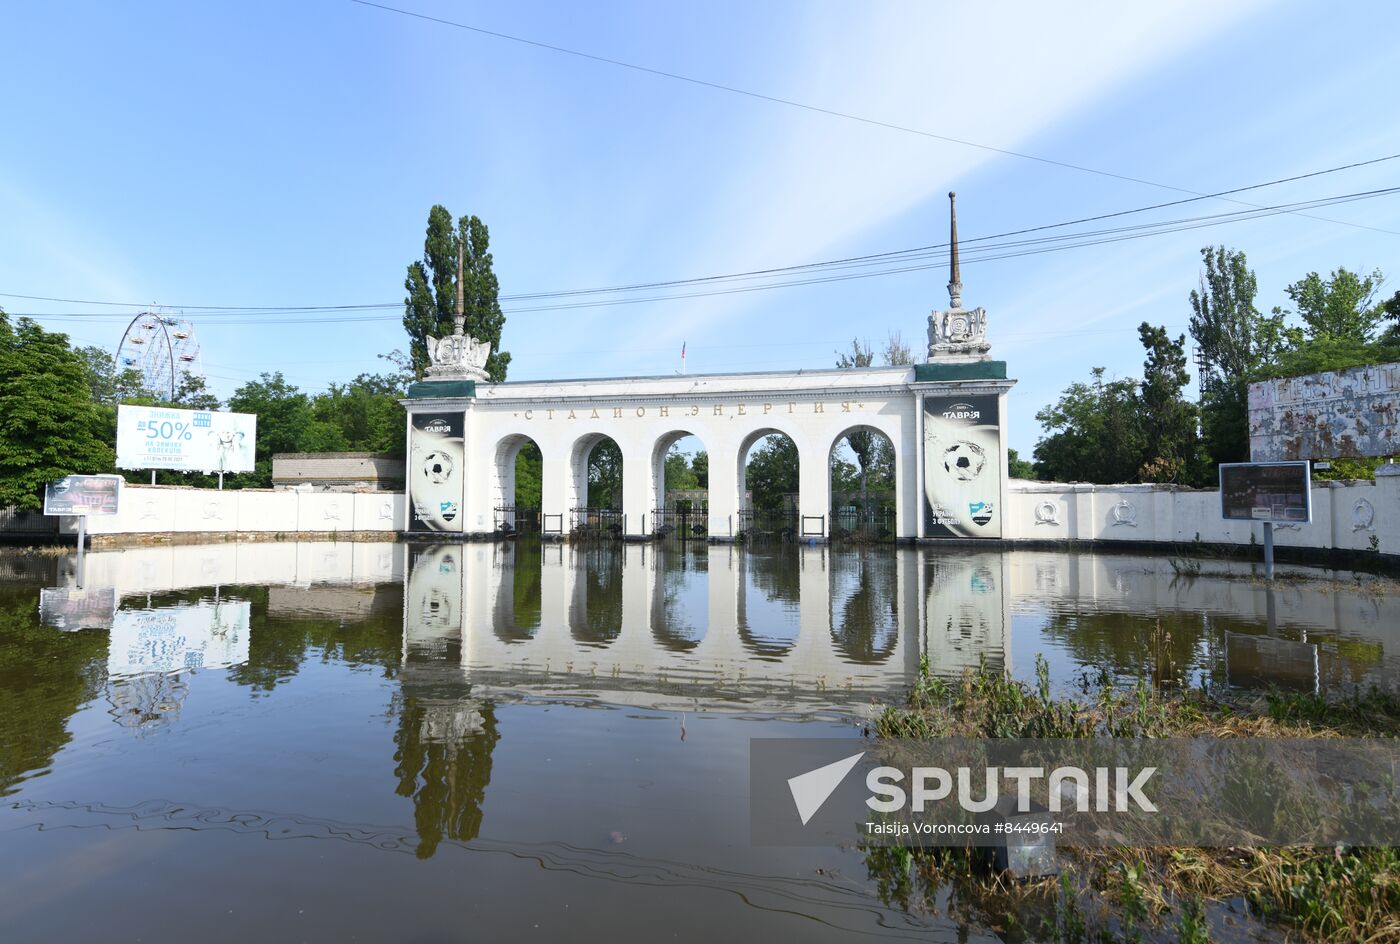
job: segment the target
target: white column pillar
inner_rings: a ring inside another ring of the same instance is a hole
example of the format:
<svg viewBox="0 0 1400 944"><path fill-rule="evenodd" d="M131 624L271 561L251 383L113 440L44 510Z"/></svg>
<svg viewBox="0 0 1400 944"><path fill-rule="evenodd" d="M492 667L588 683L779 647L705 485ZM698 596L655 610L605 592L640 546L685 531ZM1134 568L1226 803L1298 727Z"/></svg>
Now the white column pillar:
<svg viewBox="0 0 1400 944"><path fill-rule="evenodd" d="M832 444L816 434L803 436L796 442L800 459L799 482L799 537L806 539L813 536L806 533L809 529L805 519L820 516L821 523L821 539L825 539L830 529L830 450ZM817 524L814 520L809 527L816 531Z"/></svg>
<svg viewBox="0 0 1400 944"><path fill-rule="evenodd" d="M731 538L740 529L739 514L740 510L737 477L734 471L737 467L739 440L734 438L712 436L713 442L706 440L705 444L709 459L708 496L708 527L710 536L718 538Z"/></svg>
<svg viewBox="0 0 1400 944"><path fill-rule="evenodd" d="M625 518L625 534L629 536L641 536L651 532L653 526L650 502L652 491L652 478L654 473L652 461L652 442L629 438L618 442L623 458L623 495L622 508Z"/></svg>

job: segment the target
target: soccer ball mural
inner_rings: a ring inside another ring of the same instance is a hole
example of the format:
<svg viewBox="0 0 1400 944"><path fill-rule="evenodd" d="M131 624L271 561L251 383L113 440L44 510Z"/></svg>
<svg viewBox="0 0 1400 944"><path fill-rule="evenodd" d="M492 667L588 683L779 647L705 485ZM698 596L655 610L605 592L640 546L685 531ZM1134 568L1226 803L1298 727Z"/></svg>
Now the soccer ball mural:
<svg viewBox="0 0 1400 944"><path fill-rule="evenodd" d="M944 469L960 481L973 481L982 471L986 462L986 453L979 445L966 441L959 441L945 449L943 455Z"/></svg>

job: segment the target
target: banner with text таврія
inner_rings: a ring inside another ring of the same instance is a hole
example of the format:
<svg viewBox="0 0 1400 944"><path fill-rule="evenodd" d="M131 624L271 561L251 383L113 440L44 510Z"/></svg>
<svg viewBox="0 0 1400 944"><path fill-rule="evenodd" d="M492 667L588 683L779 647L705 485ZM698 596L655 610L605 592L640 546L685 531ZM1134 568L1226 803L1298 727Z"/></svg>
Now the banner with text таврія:
<svg viewBox="0 0 1400 944"><path fill-rule="evenodd" d="M205 411L145 406L119 405L117 422L117 467L124 469L161 469L213 473L218 472L233 473L254 471L257 415L215 411Z"/></svg>
<svg viewBox="0 0 1400 944"><path fill-rule="evenodd" d="M425 532L460 532L464 530L463 511L465 473L464 414L459 412L415 413L412 417L409 463L407 471L409 484L410 530Z"/></svg>
<svg viewBox="0 0 1400 944"><path fill-rule="evenodd" d="M923 434L925 470L924 494L925 536L933 538L999 538L1002 534L1000 501L1002 464L999 419L999 400L995 394L963 397L931 396L924 399Z"/></svg>

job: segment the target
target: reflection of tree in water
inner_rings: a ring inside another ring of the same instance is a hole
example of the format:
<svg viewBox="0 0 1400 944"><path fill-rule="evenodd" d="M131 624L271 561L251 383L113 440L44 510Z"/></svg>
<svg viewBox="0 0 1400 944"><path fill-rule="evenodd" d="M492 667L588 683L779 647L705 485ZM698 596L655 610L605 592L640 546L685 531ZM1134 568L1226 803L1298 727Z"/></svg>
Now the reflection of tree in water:
<svg viewBox="0 0 1400 944"><path fill-rule="evenodd" d="M476 838L480 831L485 790L490 780L493 747L499 739L493 704L470 699L462 686L457 695L428 691L415 694L408 685L398 705L399 724L395 739L395 774L398 780L396 793L413 801L418 842L417 855L420 859L430 859L443 839L466 842Z"/></svg>
<svg viewBox="0 0 1400 944"><path fill-rule="evenodd" d="M874 550L831 554L832 610L832 634L837 649L849 661L866 664L879 663L888 657L897 644L899 627L896 567L896 555Z"/></svg>
<svg viewBox="0 0 1400 944"><path fill-rule="evenodd" d="M401 662L403 635L402 602L395 602L384 610L353 619L271 617L268 612L268 587L247 587L238 589L239 598L251 600L251 612L248 663L228 669L229 679L258 691L269 692L296 675L307 658L314 653L324 662L336 660L351 664L383 667L386 677L391 676ZM403 592L402 584L378 588L401 601Z"/></svg>
<svg viewBox="0 0 1400 944"><path fill-rule="evenodd" d="M1197 612L1170 610L1152 613L1090 610L1061 605L1051 616L1042 632L1046 639L1059 643L1081 664L1090 669L1103 669L1117 679L1145 678L1155 687L1177 684L1194 671L1212 672L1224 666L1219 663L1226 628L1258 632L1258 627L1236 619Z"/></svg>
<svg viewBox="0 0 1400 944"><path fill-rule="evenodd" d="M607 646L620 635L623 604L623 555L621 548L605 547L590 547L578 552L575 586L570 608L569 622L572 635L579 644L594 646Z"/></svg>
<svg viewBox="0 0 1400 944"><path fill-rule="evenodd" d="M774 553L742 552L739 558L737 629L742 642L758 658L765 661L777 661L795 645L800 628L799 616L800 604L801 564L799 552L795 547L777 549ZM750 585L758 590L766 602L778 606L767 608L768 612L781 611L786 618L783 625L773 625L767 619L751 620L749 599Z"/></svg>
<svg viewBox="0 0 1400 944"><path fill-rule="evenodd" d="M520 538L501 547L502 567L498 575L503 584L497 596L493 616L494 631L498 638L507 643L525 642L533 637L541 625L542 613L542 556L539 541Z"/></svg>
<svg viewBox="0 0 1400 944"><path fill-rule="evenodd" d="M100 692L104 678L108 647L108 633L91 630L67 633L38 624L38 586L12 587L0 592L0 796L9 795L28 773L47 768L55 754L72 738L66 727L69 717Z"/></svg>
<svg viewBox="0 0 1400 944"><path fill-rule="evenodd" d="M144 734L165 726L177 718L188 693L188 680L180 673L151 672L125 678L113 679L109 685L107 699L110 706L109 713L119 725Z"/></svg>
<svg viewBox="0 0 1400 944"><path fill-rule="evenodd" d="M651 624L653 634L666 648L678 651L687 651L696 647L705 635L708 600L702 596L701 604L706 610L688 611L681 599L682 594L692 586L692 574L708 572L708 553L705 545L700 545L699 552L685 545L670 547L662 545L657 547L654 563L656 574L654 591L652 599Z"/></svg>

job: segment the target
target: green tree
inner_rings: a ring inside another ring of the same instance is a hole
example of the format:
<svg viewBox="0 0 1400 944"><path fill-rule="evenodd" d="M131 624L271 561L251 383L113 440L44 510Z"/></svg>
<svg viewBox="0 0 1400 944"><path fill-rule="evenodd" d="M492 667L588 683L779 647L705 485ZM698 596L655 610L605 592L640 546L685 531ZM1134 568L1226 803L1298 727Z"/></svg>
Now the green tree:
<svg viewBox="0 0 1400 944"><path fill-rule="evenodd" d="M604 438L593 447L588 459L588 506L593 508L620 510L622 501L623 473L623 459L619 445L612 438Z"/></svg>
<svg viewBox="0 0 1400 944"><path fill-rule="evenodd" d="M1164 327L1153 327L1144 321L1139 328L1140 338L1147 353L1141 387L1141 401L1144 413L1146 450L1139 474L1140 480L1154 482L1180 482L1199 478L1201 465L1196 406L1184 398L1184 390L1190 382L1184 334L1172 341Z"/></svg>
<svg viewBox="0 0 1400 944"><path fill-rule="evenodd" d="M489 230L476 216L461 216L454 225L450 211L437 204L429 212L423 259L409 264L405 283L406 295L403 325L409 337L409 355L414 374L420 377L429 365L426 343L427 336L442 337L453 332L453 318L457 305L458 267L461 262L464 330L470 337L491 343L492 353L485 366L491 381L503 381L506 376L510 355L501 350L501 334L505 319L498 300L499 287L489 247Z"/></svg>
<svg viewBox="0 0 1400 944"><path fill-rule="evenodd" d="M1189 297L1193 312L1189 327L1202 361L1202 425L1206 448L1214 462L1241 461L1248 458L1247 378L1277 355L1290 339L1281 313L1266 317L1256 309L1257 277L1248 267L1245 253L1220 246L1201 249L1204 267L1198 290L1192 290Z"/></svg>
<svg viewBox="0 0 1400 944"><path fill-rule="evenodd" d="M747 489L752 493L752 506L760 511L772 513L783 510L785 496L799 492L799 455L794 441L786 435L773 434L764 438L751 453L747 461L746 472Z"/></svg>
<svg viewBox="0 0 1400 944"><path fill-rule="evenodd" d="M93 401L90 371L86 360L70 347L66 335L49 332L25 317L12 325L7 315L0 309L0 506L11 505L33 510L41 508L44 485L68 474L102 473L111 470L115 455L106 443L105 416Z"/></svg>
<svg viewBox="0 0 1400 944"><path fill-rule="evenodd" d="M677 491L694 490L699 488L699 480L692 467L689 455L681 451L674 445L665 458L664 467L664 487L666 492Z"/></svg>
<svg viewBox="0 0 1400 944"><path fill-rule="evenodd" d="M1375 296L1385 278L1379 269L1364 278L1344 268L1337 268L1326 280L1313 271L1284 290L1296 307L1296 312L1307 327L1308 340L1327 339L1365 343L1373 338L1385 315L1383 308L1374 304Z"/></svg>
<svg viewBox="0 0 1400 944"><path fill-rule="evenodd" d="M340 438L349 450L378 452L401 456L404 449L405 413L399 401L405 394L404 379L398 375L361 374L346 384L333 384L312 400L312 418L338 430Z"/></svg>
<svg viewBox="0 0 1400 944"><path fill-rule="evenodd" d="M1036 417L1048 434L1036 444L1036 473L1040 478L1052 481L1083 481L1107 484L1137 481L1146 440L1138 381L1131 379L1104 381L1105 368L1093 368L1093 382L1072 384L1056 403L1041 410Z"/></svg>
<svg viewBox="0 0 1400 944"><path fill-rule="evenodd" d="M708 489L708 453L704 450L700 450L693 457L691 461L691 468L696 478L697 484L696 488L704 489Z"/></svg>
<svg viewBox="0 0 1400 944"><path fill-rule="evenodd" d="M333 423L315 419L308 396L286 381L280 372L265 373L257 380L247 382L235 390L228 400L230 411L257 414L257 430L255 456L255 471L234 476L235 484L241 487L271 487L271 459L274 454L310 451L332 451L345 449L344 437Z"/></svg>
<svg viewBox="0 0 1400 944"><path fill-rule="evenodd" d="M538 446L531 440L525 444L517 455L515 466L515 489L514 502L517 507L537 509L541 507L542 497L542 456Z"/></svg>
<svg viewBox="0 0 1400 944"><path fill-rule="evenodd" d="M1010 448L1008 452L1008 474L1011 479L1034 480L1036 476L1035 465L1027 460L1021 459L1016 449Z"/></svg>
<svg viewBox="0 0 1400 944"><path fill-rule="evenodd" d="M869 470L875 457L878 435L870 430L861 429L846 434L845 439L856 459L861 509L867 509L869 500L868 487ZM837 367L841 369L858 369L871 367L874 360L874 353L870 346L857 338L853 338L849 352L837 352ZM892 346L895 339L891 337Z"/></svg>

